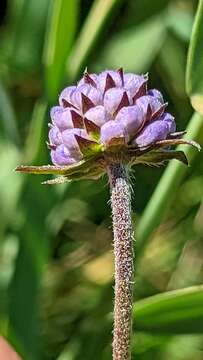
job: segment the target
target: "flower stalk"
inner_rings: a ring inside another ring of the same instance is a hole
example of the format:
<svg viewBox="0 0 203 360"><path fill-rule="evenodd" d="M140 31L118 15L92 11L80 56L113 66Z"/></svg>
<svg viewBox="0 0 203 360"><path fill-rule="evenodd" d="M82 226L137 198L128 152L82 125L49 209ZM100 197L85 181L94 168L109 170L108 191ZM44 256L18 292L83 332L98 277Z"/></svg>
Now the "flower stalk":
<svg viewBox="0 0 203 360"><path fill-rule="evenodd" d="M113 223L114 241L115 271L115 291L114 314L113 347L113 360L129 360L131 357L131 353L130 349L132 328L132 314L133 292L133 242L134 236L131 215L131 190L129 182L128 173L126 167L120 164L113 164L108 167L108 173L111 189L111 202Z"/></svg>

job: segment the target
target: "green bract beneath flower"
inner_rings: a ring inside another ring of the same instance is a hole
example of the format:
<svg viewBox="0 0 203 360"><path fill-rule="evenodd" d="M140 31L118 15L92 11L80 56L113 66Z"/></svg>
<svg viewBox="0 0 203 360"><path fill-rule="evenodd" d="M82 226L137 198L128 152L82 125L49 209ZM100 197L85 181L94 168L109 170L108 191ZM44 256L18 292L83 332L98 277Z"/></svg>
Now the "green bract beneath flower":
<svg viewBox="0 0 203 360"><path fill-rule="evenodd" d="M61 176L45 183L57 183L71 180L86 179L96 179L106 172L106 167L111 163L121 163L131 166L139 163L150 164L160 164L165 161L174 158L188 164L183 152L168 149L168 145L187 144L195 146L199 149L198 144L180 138L185 132L176 132L174 117L165 111L167 105L164 101L161 94L157 89L147 89L147 76L128 73L124 74L122 68L117 71L105 71L99 74L89 74L85 72L83 77L76 86L71 86L64 89L59 98L59 105L51 108L51 120L48 146L50 150L53 166L29 167L25 166L17 167L17 171L39 174L56 174Z"/></svg>

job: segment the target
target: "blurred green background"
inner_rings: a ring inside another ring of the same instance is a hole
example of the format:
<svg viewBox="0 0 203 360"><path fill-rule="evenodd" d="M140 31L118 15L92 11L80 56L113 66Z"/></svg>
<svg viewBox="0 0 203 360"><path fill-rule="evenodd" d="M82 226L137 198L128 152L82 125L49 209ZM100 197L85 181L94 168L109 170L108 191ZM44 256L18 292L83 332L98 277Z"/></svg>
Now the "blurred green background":
<svg viewBox="0 0 203 360"><path fill-rule="evenodd" d="M169 103L169 110L176 118L178 130L185 129L193 113L185 88L185 76L188 50L197 2L192 0L8 0L2 3L0 34L1 43L0 52L0 196L1 211L0 232L0 333L8 339L25 360L48 360L111 359L111 352L113 293L113 268L111 218L107 177L97 181L85 181L50 187L39 184L46 178L17 174L12 170L19 164L46 164L50 162L49 155L46 145L50 107L57 102L58 95L63 86L78 80L85 67L91 72L123 66L124 70L141 73L149 72L150 87L160 89ZM203 360L203 290L201 286L203 275L203 153L193 152L191 158L191 166L187 169L173 160L161 188L158 182L167 167L156 168L137 166L133 172L133 216L137 233L135 300L135 319L132 358L138 360ZM156 204L157 195L162 203L155 220L150 212L152 207L143 213L156 187L156 200L153 196L150 204ZM203 145L203 129L200 125L196 138ZM170 177L169 190L163 199L165 185ZM195 122L201 121L199 115L195 115ZM147 225L149 230L146 235L143 230Z"/></svg>

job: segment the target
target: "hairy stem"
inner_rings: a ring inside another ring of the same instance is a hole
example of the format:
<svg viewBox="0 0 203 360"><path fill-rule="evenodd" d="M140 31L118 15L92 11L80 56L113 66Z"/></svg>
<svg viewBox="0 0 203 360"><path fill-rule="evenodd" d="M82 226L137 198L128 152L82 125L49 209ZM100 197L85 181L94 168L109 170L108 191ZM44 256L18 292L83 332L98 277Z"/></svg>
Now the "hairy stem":
<svg viewBox="0 0 203 360"><path fill-rule="evenodd" d="M128 360L131 358L130 349L132 325L133 277L133 231L131 215L131 191L127 171L125 167L119 164L113 164L108 167L108 172L111 189L111 202L113 222L114 242L115 268L115 292L114 315L113 346L113 360Z"/></svg>

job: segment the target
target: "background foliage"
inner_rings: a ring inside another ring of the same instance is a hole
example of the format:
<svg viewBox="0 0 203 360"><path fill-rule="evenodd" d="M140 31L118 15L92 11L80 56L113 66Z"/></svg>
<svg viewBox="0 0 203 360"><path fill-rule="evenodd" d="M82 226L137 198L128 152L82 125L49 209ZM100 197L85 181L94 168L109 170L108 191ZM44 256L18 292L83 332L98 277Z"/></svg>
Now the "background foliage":
<svg viewBox="0 0 203 360"><path fill-rule="evenodd" d="M1 222L0 229L0 331L20 353L24 359L63 360L95 359L102 360L111 359L112 282L113 267L111 221L108 199L109 194L106 177L96 182L86 181L46 188L40 184L41 177L19 175L12 171L19 164L45 164L50 161L45 142L47 137L50 106L57 102L57 97L63 86L77 80L87 65L90 72L123 66L126 71L150 73L150 86L159 88L169 102L169 109L176 117L178 129L184 129L188 124L189 136L197 139L203 146L203 128L201 115L194 114L185 87L185 76L187 64L187 89L196 110L201 111L203 65L202 14L203 4L199 1L199 11L191 37L191 32L198 1L185 0L8 0L2 13L0 29L1 40L0 57L0 162L1 166L0 183ZM203 356L203 289L201 285L203 273L203 153L198 154L184 147L188 154L191 165L188 169L174 161L166 168L155 168L136 167L132 175L132 185L134 189L133 210L137 231L134 324L133 357L138 360L201 360ZM187 62L189 42L190 50Z"/></svg>

